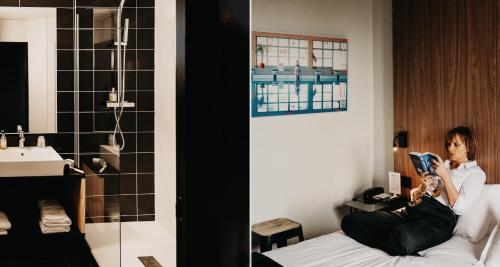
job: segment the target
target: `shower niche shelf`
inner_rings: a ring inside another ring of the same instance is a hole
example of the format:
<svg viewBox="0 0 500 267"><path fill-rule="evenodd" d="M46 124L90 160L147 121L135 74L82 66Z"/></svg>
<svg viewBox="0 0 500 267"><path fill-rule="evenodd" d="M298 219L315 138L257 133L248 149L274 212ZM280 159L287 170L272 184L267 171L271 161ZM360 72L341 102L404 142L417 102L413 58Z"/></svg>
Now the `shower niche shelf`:
<svg viewBox="0 0 500 267"><path fill-rule="evenodd" d="M135 107L135 103L133 102L126 102L122 104L118 102L107 102L106 105L107 108L115 108L124 106L122 107L126 108L128 107L132 108Z"/></svg>

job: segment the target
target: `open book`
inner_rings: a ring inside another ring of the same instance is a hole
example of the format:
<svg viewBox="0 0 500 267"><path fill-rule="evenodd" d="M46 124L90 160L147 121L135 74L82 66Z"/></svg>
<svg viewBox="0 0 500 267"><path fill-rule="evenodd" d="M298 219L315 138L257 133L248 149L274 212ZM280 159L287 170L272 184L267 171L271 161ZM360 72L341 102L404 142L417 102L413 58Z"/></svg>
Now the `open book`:
<svg viewBox="0 0 500 267"><path fill-rule="evenodd" d="M414 152L410 152L409 155L418 175L421 175L426 172L430 175L436 175L434 168L433 169L432 164L431 160L433 159L437 161L438 161L437 156L429 152L422 153Z"/></svg>

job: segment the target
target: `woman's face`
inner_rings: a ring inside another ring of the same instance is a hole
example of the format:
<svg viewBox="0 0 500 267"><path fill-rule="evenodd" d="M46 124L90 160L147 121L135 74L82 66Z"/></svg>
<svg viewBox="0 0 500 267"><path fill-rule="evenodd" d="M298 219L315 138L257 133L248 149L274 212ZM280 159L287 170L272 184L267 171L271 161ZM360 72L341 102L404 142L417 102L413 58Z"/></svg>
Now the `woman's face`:
<svg viewBox="0 0 500 267"><path fill-rule="evenodd" d="M466 146L458 135L455 135L452 139L450 143L448 145L449 158L451 161L460 162L464 162L468 160L467 155L468 150L467 150Z"/></svg>

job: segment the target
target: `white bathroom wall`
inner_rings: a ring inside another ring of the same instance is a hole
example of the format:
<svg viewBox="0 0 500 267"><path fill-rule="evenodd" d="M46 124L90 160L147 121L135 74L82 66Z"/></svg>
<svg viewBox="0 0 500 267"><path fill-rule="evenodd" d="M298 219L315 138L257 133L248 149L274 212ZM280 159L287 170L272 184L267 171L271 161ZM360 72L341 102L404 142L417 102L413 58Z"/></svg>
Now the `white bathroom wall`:
<svg viewBox="0 0 500 267"><path fill-rule="evenodd" d="M55 8L50 16L38 18L29 18L14 20L0 20L0 42L28 42L28 63L29 111L29 131L35 133L45 133L56 132L56 100L57 96L56 91L56 47L57 43L56 24L56 14Z"/></svg>
<svg viewBox="0 0 500 267"><path fill-rule="evenodd" d="M3 42L26 42L26 32L24 20L16 20L0 19L0 41Z"/></svg>
<svg viewBox="0 0 500 267"><path fill-rule="evenodd" d="M56 112L57 103L56 82L56 50L57 46L56 17L52 17L32 19L26 20L26 35L28 43L29 85L29 131L35 133L56 132L56 121L57 117Z"/></svg>
<svg viewBox="0 0 500 267"><path fill-rule="evenodd" d="M166 229L169 237L157 237L169 240L169 248L175 249L176 225L175 211L176 195L176 97L175 91L176 67L176 15L175 0L165 0L163 1L155 1L155 45L156 49L155 60L155 171L156 220ZM172 252L168 262L161 262L165 266L175 266L175 257L176 253Z"/></svg>
<svg viewBox="0 0 500 267"><path fill-rule="evenodd" d="M301 222L307 238L338 230L343 211L338 209L342 203L373 184L375 175L374 158L386 156L386 148L378 146L375 152L375 132L382 136L386 136L386 129L374 124L392 115L380 110L385 103L378 95L378 88L392 89L392 84L374 77L374 69L387 67L382 62L391 59L384 56L382 60L374 57L375 40L374 36L392 29L390 25L383 24L374 29L373 12L379 9L377 0L290 0L286 1L274 0L252 0L252 30L347 38L349 43L348 60L348 111L314 114L251 118L251 224L274 218L285 217ZM382 42L392 42L389 36L385 35ZM390 15L390 6L384 5L384 12L388 7ZM386 172L377 168L378 173Z"/></svg>

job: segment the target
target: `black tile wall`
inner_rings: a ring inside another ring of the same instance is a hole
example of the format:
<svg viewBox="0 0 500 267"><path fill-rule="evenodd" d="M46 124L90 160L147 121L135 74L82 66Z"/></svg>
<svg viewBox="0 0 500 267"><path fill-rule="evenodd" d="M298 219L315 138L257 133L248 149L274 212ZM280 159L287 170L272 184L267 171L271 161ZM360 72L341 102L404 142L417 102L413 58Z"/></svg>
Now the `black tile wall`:
<svg viewBox="0 0 500 267"><path fill-rule="evenodd" d="M125 100L136 103L136 107L126 108L120 120L125 139L125 148L120 154L120 166L119 185L113 190L109 189L105 192L107 197L119 196L119 201L121 216L121 221L150 221L155 219L154 202L154 90L154 1L146 0L126 0L123 12L123 22L125 18L129 19L129 36L125 64L126 71L125 80ZM107 135L114 130L114 114L105 106L111 88L116 87L116 55L114 43L115 30L114 25L110 28L99 28L93 29L92 7L116 7L120 1L114 0L76 0L77 12L80 16L80 68L84 74L80 73L80 90L86 92L80 92L80 110L90 111L80 116L81 139L81 153L98 154L99 145L106 142ZM95 40L95 36L100 36L100 41ZM105 216L104 221L113 221ZM86 81L82 82L84 76Z"/></svg>
<svg viewBox="0 0 500 267"><path fill-rule="evenodd" d="M73 28L73 9L64 9L61 8L57 9L57 28L61 29L68 28Z"/></svg>
<svg viewBox="0 0 500 267"><path fill-rule="evenodd" d="M121 0L98 0L100 1L92 0L77 0L76 3L77 6L96 7L115 7L119 5L120 1Z"/></svg>
<svg viewBox="0 0 500 267"><path fill-rule="evenodd" d="M138 215L137 208L137 195L126 195L122 194L120 197L120 212L122 216Z"/></svg>
<svg viewBox="0 0 500 267"><path fill-rule="evenodd" d="M137 65L139 70L153 70L154 68L154 50L138 50L137 53Z"/></svg>
<svg viewBox="0 0 500 267"><path fill-rule="evenodd" d="M57 74L57 88L58 92L67 91L74 91L74 75L73 71L62 71L58 69ZM58 68L60 67L59 65Z"/></svg>
<svg viewBox="0 0 500 267"><path fill-rule="evenodd" d="M154 7L155 5L155 1L153 0L137 0L138 3L136 4L140 7Z"/></svg>
<svg viewBox="0 0 500 267"><path fill-rule="evenodd" d="M149 152L154 151L154 133L150 132L151 133L143 132L142 132L137 134L137 151L140 152Z"/></svg>
<svg viewBox="0 0 500 267"><path fill-rule="evenodd" d="M138 221L155 221L155 216L153 215L139 215L138 217Z"/></svg>
<svg viewBox="0 0 500 267"><path fill-rule="evenodd" d="M154 174L140 174L137 176L138 186L138 193L141 194L147 194L154 193Z"/></svg>
<svg viewBox="0 0 500 267"><path fill-rule="evenodd" d="M57 53L57 66L58 70L73 70L74 68L74 52L70 50L58 50ZM73 89L75 85L71 85L70 89Z"/></svg>
<svg viewBox="0 0 500 267"><path fill-rule="evenodd" d="M137 73L137 81L138 79L137 85L138 85L137 89L138 91L149 90L154 90L154 71L141 71Z"/></svg>
<svg viewBox="0 0 500 267"><path fill-rule="evenodd" d="M80 71L79 74L79 90L81 91L88 92L88 91L92 92L93 90L93 82L94 73L90 71Z"/></svg>
<svg viewBox="0 0 500 267"><path fill-rule="evenodd" d="M138 30L131 28L133 29L129 29L128 42L127 49L137 49L138 43L137 38L140 38L137 35ZM141 31L143 30L145 29L141 29Z"/></svg>
<svg viewBox="0 0 500 267"><path fill-rule="evenodd" d="M154 91L143 91L141 92L137 92L137 110L142 111L150 111L154 109Z"/></svg>
<svg viewBox="0 0 500 267"><path fill-rule="evenodd" d="M137 48L140 49L154 49L154 30L152 29L143 29L139 31L137 35Z"/></svg>
<svg viewBox="0 0 500 267"><path fill-rule="evenodd" d="M79 45L80 49L93 49L93 31L91 30L80 30L79 33Z"/></svg>
<svg viewBox="0 0 500 267"><path fill-rule="evenodd" d="M79 16L79 23L80 29L92 29L93 27L93 11L92 9L84 8L77 8L77 13Z"/></svg>
<svg viewBox="0 0 500 267"><path fill-rule="evenodd" d="M123 12L122 21L122 25L125 25L125 19L129 19L129 27L132 28L136 28L137 26L136 22L137 14L138 13L137 8L124 8L122 12Z"/></svg>
<svg viewBox="0 0 500 267"><path fill-rule="evenodd" d="M138 204L139 214L154 214L155 210L153 209L155 208L154 203L154 194L144 194L142 195L138 195L137 198Z"/></svg>
<svg viewBox="0 0 500 267"><path fill-rule="evenodd" d="M154 131L154 112L138 112L137 115L138 121L137 126L137 130L143 132L150 132Z"/></svg>
<svg viewBox="0 0 500 267"><path fill-rule="evenodd" d="M74 32L71 28L71 30L63 29L58 29L57 32L57 49L73 49L74 47Z"/></svg>
<svg viewBox="0 0 500 267"><path fill-rule="evenodd" d="M136 194L136 188L137 184L136 179L136 174L122 174L121 177L120 192L123 194Z"/></svg>
<svg viewBox="0 0 500 267"><path fill-rule="evenodd" d="M137 13L137 27L140 28L154 28L154 17L155 19L154 13L154 9L152 8L138 8Z"/></svg>
<svg viewBox="0 0 500 267"><path fill-rule="evenodd" d="M69 7L69 8L73 7L73 0L20 0L20 6L23 7Z"/></svg>
<svg viewBox="0 0 500 267"><path fill-rule="evenodd" d="M129 18L129 36L127 48L125 94L126 101L136 102L136 107L126 109L121 119L121 125L124 132L126 145L120 156L120 173L110 166L99 175L105 181L103 191L100 195L86 195L87 207L103 206L103 215L98 217L87 216L86 222L107 222L116 221L118 213L121 221L155 221L154 120L154 0L126 0L122 19ZM109 91L116 86L116 71L112 68L116 63L116 54L112 57L115 48L111 39L115 34L115 28L105 28L93 29L93 8L111 7L116 9L120 0L76 0L76 11L79 15L79 40L80 54L79 58L80 154L81 166L96 167L91 164L93 158L100 157L100 144L108 144L108 135L114 131L114 116L112 110L105 107ZM0 6L37 7L57 7L57 133L44 133L47 145L51 146L65 158L75 159L74 142L74 41L74 13L75 9L73 0L0 0ZM39 134L26 134L26 146L35 145ZM17 144L17 135L7 134L9 146ZM94 36L110 36L97 44ZM98 170L94 170L90 176L95 176Z"/></svg>
<svg viewBox="0 0 500 267"><path fill-rule="evenodd" d="M19 6L19 0L0 0L0 6Z"/></svg>

